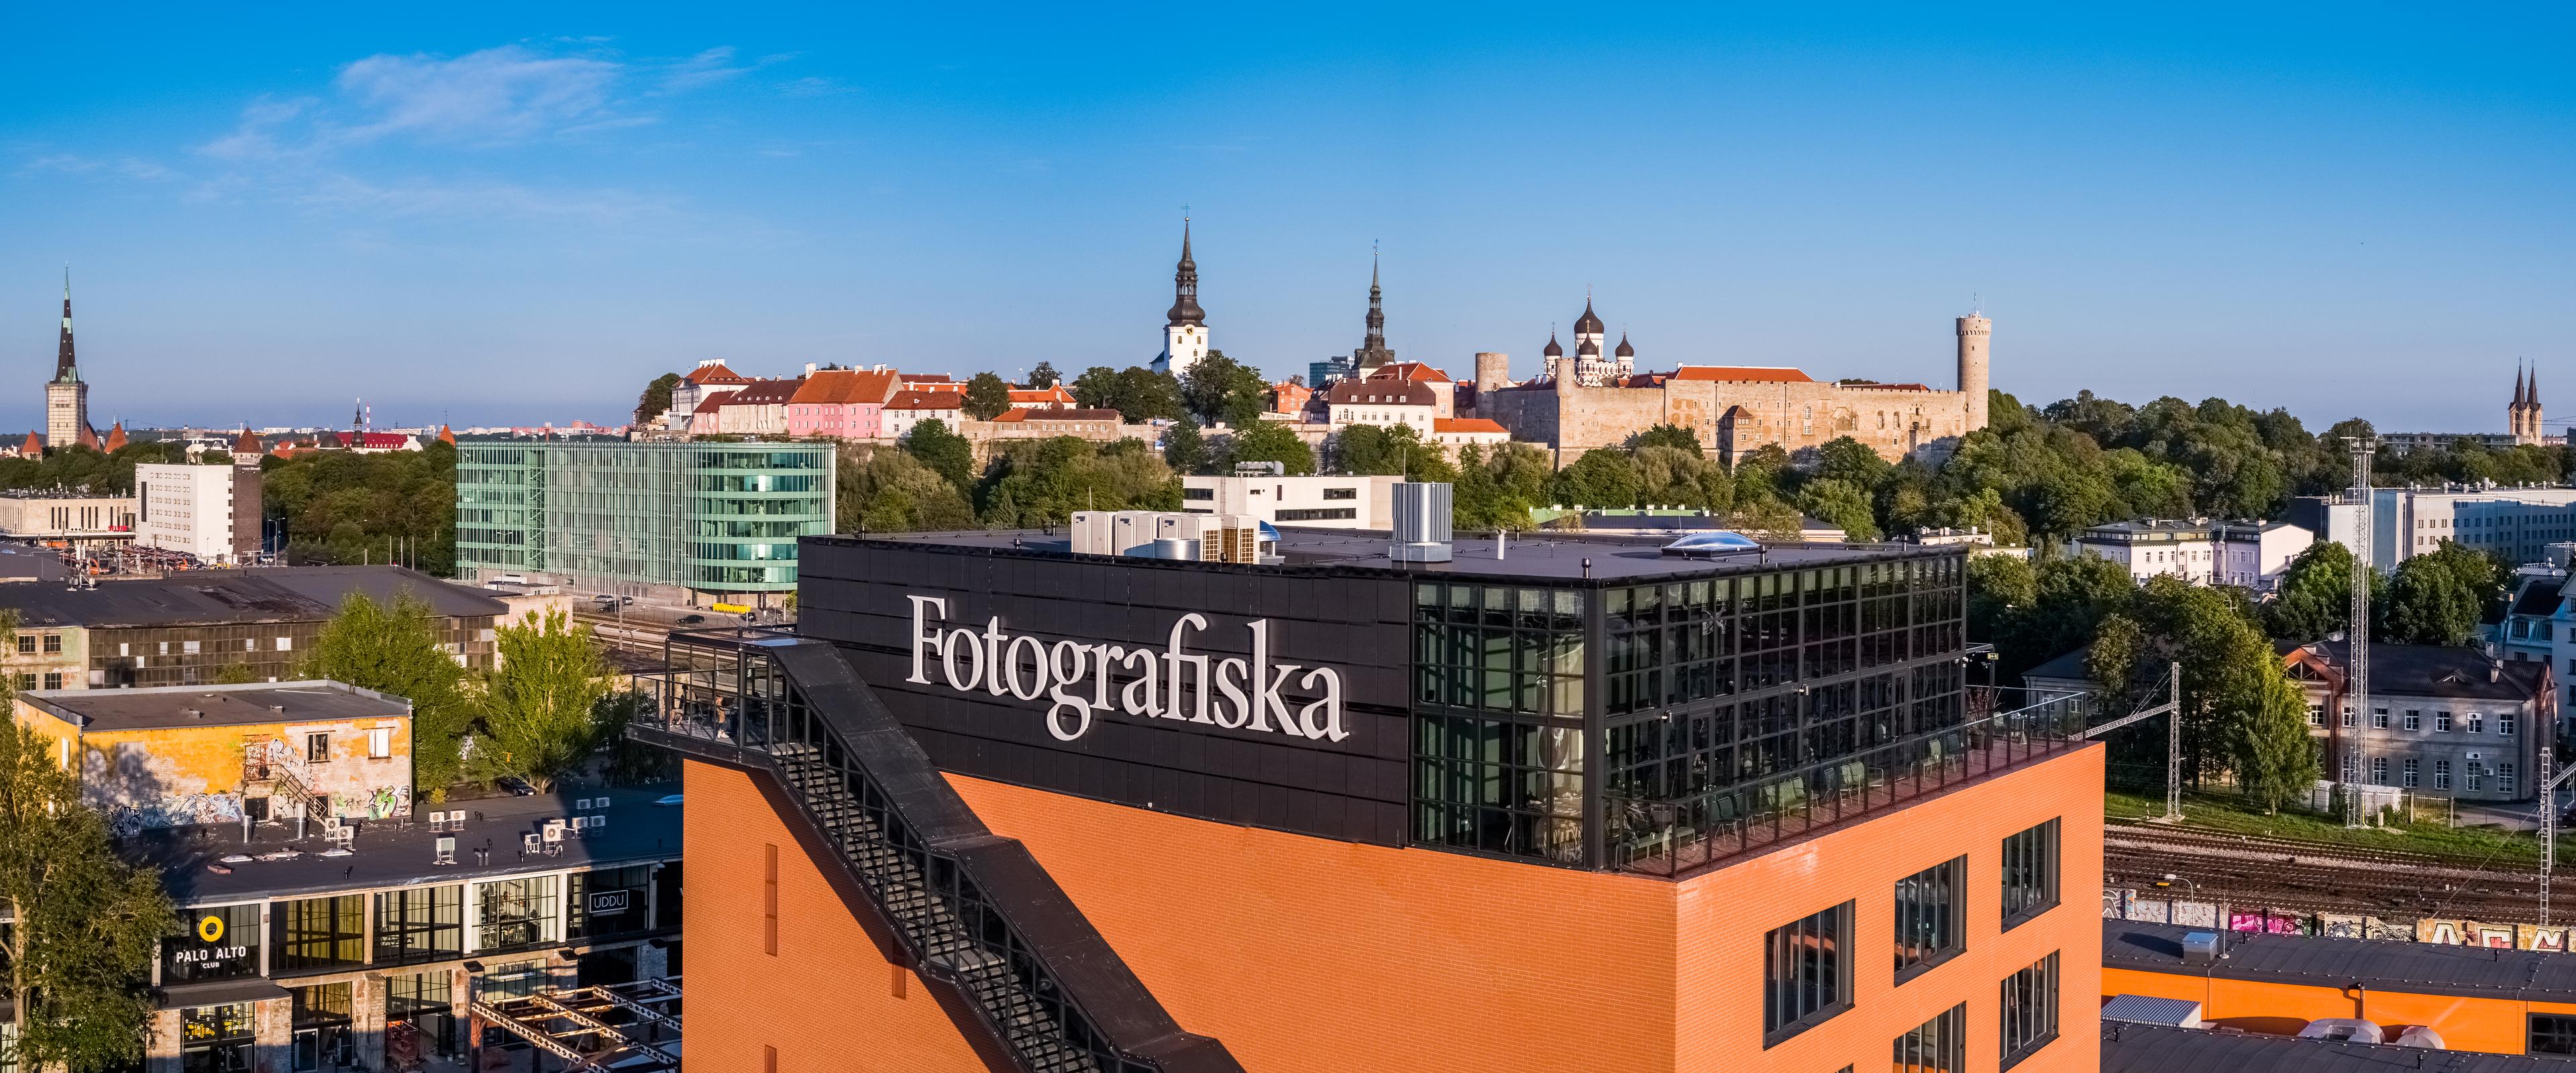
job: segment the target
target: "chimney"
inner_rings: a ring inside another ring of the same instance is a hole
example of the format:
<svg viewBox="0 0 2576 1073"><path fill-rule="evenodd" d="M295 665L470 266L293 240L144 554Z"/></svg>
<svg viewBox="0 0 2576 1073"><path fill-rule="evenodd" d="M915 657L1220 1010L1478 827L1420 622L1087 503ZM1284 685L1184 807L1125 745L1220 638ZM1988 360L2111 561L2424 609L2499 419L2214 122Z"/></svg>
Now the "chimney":
<svg viewBox="0 0 2576 1073"><path fill-rule="evenodd" d="M2503 664L2501 660L2491 659L2488 671L2488 679L2491 683L2499 681Z"/></svg>
<svg viewBox="0 0 2576 1073"><path fill-rule="evenodd" d="M1452 486L1446 483L1408 482L1393 485L1393 532L1389 558L1398 562L1446 563L1452 560Z"/></svg>
<svg viewBox="0 0 2576 1073"><path fill-rule="evenodd" d="M819 369L819 363L812 362L804 363L804 374L809 377L815 374Z"/></svg>

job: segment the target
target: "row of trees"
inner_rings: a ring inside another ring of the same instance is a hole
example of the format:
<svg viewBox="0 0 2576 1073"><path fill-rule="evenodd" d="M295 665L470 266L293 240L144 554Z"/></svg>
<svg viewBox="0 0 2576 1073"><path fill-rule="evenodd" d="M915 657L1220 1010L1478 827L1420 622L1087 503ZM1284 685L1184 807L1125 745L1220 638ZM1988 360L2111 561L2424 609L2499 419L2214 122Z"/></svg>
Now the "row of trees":
<svg viewBox="0 0 2576 1073"><path fill-rule="evenodd" d="M264 513L269 524L283 530L287 561L298 564L347 564L401 562L437 576L453 576L455 563L457 449L434 439L419 450L360 454L352 451L301 452L286 458L269 457L262 466Z"/></svg>

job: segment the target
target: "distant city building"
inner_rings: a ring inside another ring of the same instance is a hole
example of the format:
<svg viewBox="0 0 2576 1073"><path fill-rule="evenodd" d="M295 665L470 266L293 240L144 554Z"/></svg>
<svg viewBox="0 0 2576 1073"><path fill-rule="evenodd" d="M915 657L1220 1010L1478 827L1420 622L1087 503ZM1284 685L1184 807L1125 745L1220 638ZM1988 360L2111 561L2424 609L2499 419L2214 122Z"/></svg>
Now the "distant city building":
<svg viewBox="0 0 2576 1073"><path fill-rule="evenodd" d="M459 578L468 581L544 581L587 592L628 594L695 603L702 597L765 599L796 590L798 537L831 532L834 516L835 447L828 443L649 443L595 441L559 444L461 444L457 472L457 557Z"/></svg>
<svg viewBox="0 0 2576 1073"><path fill-rule="evenodd" d="M1175 275L1175 301L1168 312L1163 350L1151 361L1151 369L1178 377L1210 352L1209 335L1204 312L1197 300L1198 275L1192 254L1189 224L1185 218L1184 240Z"/></svg>
<svg viewBox="0 0 2576 1073"><path fill-rule="evenodd" d="M798 437L823 437L845 440L875 440L882 435L882 408L899 392L899 374L882 367L870 370L816 370L805 378L787 405L787 435Z"/></svg>
<svg viewBox="0 0 2576 1073"><path fill-rule="evenodd" d="M957 430L989 449L993 441L1048 439L1069 436L1104 444L1130 438L1152 441L1156 436L1149 426L1124 424L1120 411L1112 409L1092 409L1046 406L1008 410L989 421L963 420Z"/></svg>
<svg viewBox="0 0 2576 1073"><path fill-rule="evenodd" d="M1433 432L1442 393L1427 383L1390 378L1342 379L1325 392L1327 422L1337 429L1357 424L1385 427L1407 425L1426 438Z"/></svg>
<svg viewBox="0 0 2576 1073"><path fill-rule="evenodd" d="M1602 355L1603 325L1588 303L1576 324L1577 352L1571 356L1551 337L1540 376L1518 384L1507 382L1508 355L1477 354L1474 415L1500 422L1518 439L1550 448L1563 466L1590 449L1620 446L1638 433L1661 423L1691 429L1719 460L1731 463L1765 446L1778 445L1794 453L1849 436L1892 460L1914 455L1944 459L1966 433L1984 427L1990 322L1976 314L1957 319L1958 390L1939 390L1919 383L1887 384L1864 381L1819 382L1793 367L1681 365L1669 373L1634 373L1635 350L1624 340L1607 356Z"/></svg>
<svg viewBox="0 0 2576 1073"><path fill-rule="evenodd" d="M2138 583L2159 575L2177 576L2197 584L2222 584L2264 591L2273 588L2290 561L2316 541L2314 532L2285 522L2147 519L2087 527L2066 542L2069 556L2094 555L2122 565Z"/></svg>
<svg viewBox="0 0 2576 1073"><path fill-rule="evenodd" d="M0 670L12 675L19 690L90 689L209 685L229 666L241 665L257 680L292 681L324 625L353 594L386 604L406 595L428 604L444 651L470 669L491 668L497 621L507 608L495 599L399 566L375 565L192 571L162 579L110 580L79 589L53 584L0 584L0 607L17 616L14 644L0 648Z"/></svg>
<svg viewBox="0 0 2576 1073"><path fill-rule="evenodd" d="M1015 408L1076 407L1079 403L1066 386L1060 383L1043 389L1030 389L1012 388L1008 393L1010 405Z"/></svg>
<svg viewBox="0 0 2576 1073"><path fill-rule="evenodd" d="M184 553L210 565L237 565L255 560L262 547L263 494L260 451L255 437L244 436L229 465L145 464L136 465L137 542L143 546Z"/></svg>
<svg viewBox="0 0 2576 1073"><path fill-rule="evenodd" d="M66 271L56 372L45 388L47 424L45 446L60 449L78 443L99 446L94 429L88 423L88 385L81 379L76 361L69 278Z"/></svg>
<svg viewBox="0 0 2576 1073"><path fill-rule="evenodd" d="M2372 514L2372 564L2383 571L2393 571L2404 559L2434 551L2445 538L2512 563L2541 562L2550 543L2576 540L2576 488L2561 486L2503 487L2447 485L2429 488L2374 488ZM2347 492L2332 496L2292 498L2287 520L2319 534L2320 539L2355 545L2361 505Z"/></svg>
<svg viewBox="0 0 2576 1073"><path fill-rule="evenodd" d="M1509 441L1509 432L1498 423L1485 418L1435 418L1427 442L1450 448L1454 454L1456 449L1467 446L1489 448Z"/></svg>
<svg viewBox="0 0 2576 1073"><path fill-rule="evenodd" d="M2566 436L2547 434L2536 383L2535 369L2517 370L2514 394L2506 409L2508 431L2504 433L2453 433L2407 432L2380 433L2377 437L2380 444L2401 454L2448 450L2453 443L2470 442L2491 450L2500 450L2518 446L2564 444Z"/></svg>
<svg viewBox="0 0 2576 1073"><path fill-rule="evenodd" d="M1404 480L1397 476L1218 476L1186 475L1183 479L1183 510L1193 513L1246 516L1265 523L1309 527L1383 530L1391 527L1393 488Z"/></svg>
<svg viewBox="0 0 2576 1073"><path fill-rule="evenodd" d="M882 407L881 432L885 439L899 441L908 436L912 429L922 421L936 419L946 424L952 432L957 430L963 418L961 392L908 390L898 393Z"/></svg>
<svg viewBox="0 0 2576 1073"><path fill-rule="evenodd" d="M681 382L674 386L668 424L673 432L689 431L683 426L710 401L739 390L751 383L749 379L733 371L720 359L705 359L681 377Z"/></svg>
<svg viewBox="0 0 2576 1073"><path fill-rule="evenodd" d="M788 414L790 401L802 386L803 378L758 379L728 394L710 400L715 417L711 424L704 419L708 411L702 407L699 420L693 421L689 430L692 435L783 436L789 434L790 422Z"/></svg>
<svg viewBox="0 0 2576 1073"><path fill-rule="evenodd" d="M135 537L135 500L124 496L101 496L78 492L14 490L0 493L0 538L81 544L127 542Z"/></svg>

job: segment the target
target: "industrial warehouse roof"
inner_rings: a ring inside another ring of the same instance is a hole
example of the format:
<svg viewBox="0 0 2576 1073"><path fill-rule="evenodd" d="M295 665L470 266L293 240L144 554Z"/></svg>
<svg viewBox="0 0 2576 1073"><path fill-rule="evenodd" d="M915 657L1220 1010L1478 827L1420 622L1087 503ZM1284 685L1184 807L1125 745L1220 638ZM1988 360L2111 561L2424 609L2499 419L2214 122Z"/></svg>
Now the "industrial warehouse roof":
<svg viewBox="0 0 2576 1073"><path fill-rule="evenodd" d="M2356 1073L2529 1073L2567 1068L2566 1059L2363 1044L2246 1033L2135 1024L2104 1023L2100 1032L2100 1073Z"/></svg>
<svg viewBox="0 0 2576 1073"><path fill-rule="evenodd" d="M2373 990L2435 995L2576 1002L2576 959L2562 953L2497 949L2424 943L2252 934L2228 935L2225 958L2209 964L2184 964L2179 940L2193 927L2105 920L2103 956L2107 968L2333 988L2362 984Z"/></svg>
<svg viewBox="0 0 2576 1073"><path fill-rule="evenodd" d="M150 829L119 842L120 855L161 869L165 888L182 904L196 905L497 878L513 874L621 866L676 858L681 848L681 806L660 802L681 792L676 782L601 790L569 790L531 796L491 798L441 805L414 802L409 820L359 820L350 855L328 858L316 824L307 839L292 840L293 824L260 825L245 844L238 824ZM560 855L522 855L522 835L541 832L545 820L604 815L608 825L562 841ZM426 813L433 810L465 812L461 831L429 831ZM455 838L455 865L436 864L436 841L443 836ZM288 850L297 855L273 860L259 858ZM592 798L591 808L578 807L580 798ZM237 855L253 859L227 862L221 858Z"/></svg>
<svg viewBox="0 0 2576 1073"><path fill-rule="evenodd" d="M329 618L349 595L361 594L385 604L405 593L428 604L433 614L447 618L507 615L506 604L400 566L319 566L188 572L162 579L101 581L96 587L72 590L50 585L0 585L0 608L16 612L19 628L173 626L315 621Z"/></svg>
<svg viewBox="0 0 2576 1073"><path fill-rule="evenodd" d="M205 685L117 689L26 691L17 695L28 704L79 725L85 733L182 727L342 721L407 717L412 709L406 700L337 682L313 680L249 685Z"/></svg>
<svg viewBox="0 0 2576 1073"><path fill-rule="evenodd" d="M1500 558L1491 538L1455 539L1453 562L1435 564L1397 563L1389 558L1389 535L1382 531L1300 529L1282 525L1277 549L1286 560L1284 567L1140 559L1113 560L1142 568L1210 569L1268 571L1321 568L1434 577L1522 578L1544 583L1582 579L1613 580L1763 572L1792 567L1844 565L1958 555L1958 549L1910 545L1772 544L1762 553L1715 558L1667 557L1660 552L1671 536L1623 537L1588 534L1538 535L1509 538ZM807 543L870 545L929 545L956 549L961 553L1073 558L1067 535L1024 530L807 537ZM1081 556L1083 561L1102 562L1101 557Z"/></svg>

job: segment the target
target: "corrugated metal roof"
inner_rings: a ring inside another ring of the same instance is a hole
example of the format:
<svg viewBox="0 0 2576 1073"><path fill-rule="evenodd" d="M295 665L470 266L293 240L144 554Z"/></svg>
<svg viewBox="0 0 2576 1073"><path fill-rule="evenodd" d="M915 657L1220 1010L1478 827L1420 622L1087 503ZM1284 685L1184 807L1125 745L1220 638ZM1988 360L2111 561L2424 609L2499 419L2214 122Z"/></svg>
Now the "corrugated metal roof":
<svg viewBox="0 0 2576 1073"><path fill-rule="evenodd" d="M2530 1073L2571 1068L2566 1059L2296 1039L2290 1037L2112 1022L2101 1027L2099 1069L2104 1073L2401 1073ZM2056 1046L2078 1042L2064 1039Z"/></svg>
<svg viewBox="0 0 2576 1073"><path fill-rule="evenodd" d="M2186 932L2206 929L2106 919L2103 948L2104 966L2181 975L2340 988L2359 983L2377 991L2576 1003L2576 958L2564 953L2484 948L2423 943L2239 933L2228 937L2225 958L2210 964L2185 964L2179 940Z"/></svg>

